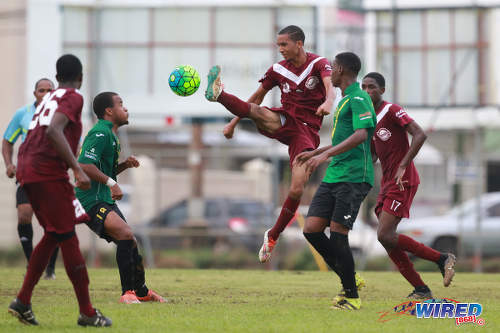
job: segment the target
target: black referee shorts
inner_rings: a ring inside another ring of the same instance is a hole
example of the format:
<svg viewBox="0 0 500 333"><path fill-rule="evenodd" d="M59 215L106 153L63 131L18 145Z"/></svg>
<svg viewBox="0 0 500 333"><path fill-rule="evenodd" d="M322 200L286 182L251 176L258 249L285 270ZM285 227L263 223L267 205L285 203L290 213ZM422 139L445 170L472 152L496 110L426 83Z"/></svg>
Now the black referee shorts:
<svg viewBox="0 0 500 333"><path fill-rule="evenodd" d="M90 217L90 221L86 223L90 229L96 233L99 237L104 239L108 242L114 242L114 239L105 232L104 222L108 214L112 211L116 212L126 223L126 220L122 213L116 204L111 205L104 202L100 202L91 208L87 213Z"/></svg>
<svg viewBox="0 0 500 333"><path fill-rule="evenodd" d="M360 205L370 190L372 185L365 183L352 183L348 182L332 183L328 183L322 182L315 194L309 208L308 217L318 217L327 219L333 221L351 229L359 211Z"/></svg>
<svg viewBox="0 0 500 333"><path fill-rule="evenodd" d="M30 204L28 197L24 188L20 185L17 186L16 195L16 209L19 205L24 204Z"/></svg>

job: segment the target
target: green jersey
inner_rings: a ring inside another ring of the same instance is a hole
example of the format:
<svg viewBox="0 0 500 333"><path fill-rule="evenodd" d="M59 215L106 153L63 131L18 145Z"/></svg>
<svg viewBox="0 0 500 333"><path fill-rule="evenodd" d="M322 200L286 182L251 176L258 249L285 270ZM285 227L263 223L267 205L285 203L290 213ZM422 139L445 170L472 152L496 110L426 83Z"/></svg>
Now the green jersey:
<svg viewBox="0 0 500 333"><path fill-rule="evenodd" d="M120 150L120 144L118 138L112 131L113 124L109 121L100 119L88 133L83 143L78 162L84 164L93 164L102 172L116 181L116 175ZM115 201L111 198L111 192L107 185L93 180L91 180L91 188L88 190L75 189L76 196L87 211L98 203L103 202L114 204Z"/></svg>
<svg viewBox="0 0 500 333"><path fill-rule="evenodd" d="M361 90L358 81L346 88L345 95L338 105L335 113L332 134L332 146L339 144L350 136L358 129L367 129L368 133L368 137L363 143L348 151L333 157L328 167L323 181L327 183L349 182L354 183L359 183L366 182L373 186L374 180L373 166L370 148L372 138L376 124L376 116L371 99L365 91Z"/></svg>

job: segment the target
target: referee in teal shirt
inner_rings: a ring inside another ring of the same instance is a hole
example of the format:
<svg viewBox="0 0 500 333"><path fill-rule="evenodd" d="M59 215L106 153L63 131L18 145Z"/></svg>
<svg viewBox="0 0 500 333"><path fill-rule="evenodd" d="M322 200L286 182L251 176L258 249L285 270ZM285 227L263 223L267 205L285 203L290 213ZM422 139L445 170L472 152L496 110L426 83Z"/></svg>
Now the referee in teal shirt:
<svg viewBox="0 0 500 333"><path fill-rule="evenodd" d="M2 153L6 169L6 173L9 178L14 178L16 173L16 167L12 160L15 143L20 136L23 142L26 137L30 123L37 106L46 94L54 90L54 85L52 81L43 77L35 83L35 89L33 93L36 99L34 103L25 106L17 110L9 124L4 134L2 142ZM18 232L22 247L28 261L33 248L32 243L33 233L32 222L33 211L26 194L22 187L18 185L16 195L16 203L18 219ZM46 269L45 279L55 279L55 262L57 258L57 247Z"/></svg>

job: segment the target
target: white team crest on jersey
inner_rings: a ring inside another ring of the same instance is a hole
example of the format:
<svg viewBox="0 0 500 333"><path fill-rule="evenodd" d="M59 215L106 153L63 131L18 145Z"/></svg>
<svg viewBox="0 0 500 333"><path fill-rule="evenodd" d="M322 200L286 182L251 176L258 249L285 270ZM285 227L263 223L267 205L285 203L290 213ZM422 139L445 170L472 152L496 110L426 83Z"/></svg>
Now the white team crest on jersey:
<svg viewBox="0 0 500 333"><path fill-rule="evenodd" d="M398 118L402 118L402 117L407 115L407 112L403 109L400 110L396 112L396 117Z"/></svg>
<svg viewBox="0 0 500 333"><path fill-rule="evenodd" d="M384 128L380 128L377 132L377 136L383 141L387 141L391 136L392 135L390 131L388 129Z"/></svg>
<svg viewBox="0 0 500 333"><path fill-rule="evenodd" d="M310 89L310 90L314 89L319 82L319 80L316 76L312 76L308 78L305 84L306 88Z"/></svg>
<svg viewBox="0 0 500 333"><path fill-rule="evenodd" d="M282 86L282 92L285 93L289 93L290 91L290 87L288 83L286 81Z"/></svg>

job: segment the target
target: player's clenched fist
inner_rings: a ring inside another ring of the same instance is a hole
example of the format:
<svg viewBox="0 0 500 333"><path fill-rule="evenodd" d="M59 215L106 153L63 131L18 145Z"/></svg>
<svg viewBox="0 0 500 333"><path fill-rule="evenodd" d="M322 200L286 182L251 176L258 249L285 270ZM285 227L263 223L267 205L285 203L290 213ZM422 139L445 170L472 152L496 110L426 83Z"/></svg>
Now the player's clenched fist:
<svg viewBox="0 0 500 333"><path fill-rule="evenodd" d="M111 196L113 200L121 200L123 196L123 194L121 189L118 184L116 184L110 187L111 192Z"/></svg>
<svg viewBox="0 0 500 333"><path fill-rule="evenodd" d="M9 178L13 178L15 176L16 172L16 166L12 164L11 164L7 167L6 172L6 173Z"/></svg>
<svg viewBox="0 0 500 333"><path fill-rule="evenodd" d="M136 157L134 156L129 156L125 162L128 169L129 168L136 168L140 166L140 164Z"/></svg>
<svg viewBox="0 0 500 333"><path fill-rule="evenodd" d="M73 169L73 171L75 178L75 186L83 190L87 190L91 188L91 183L90 179L80 167Z"/></svg>

